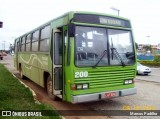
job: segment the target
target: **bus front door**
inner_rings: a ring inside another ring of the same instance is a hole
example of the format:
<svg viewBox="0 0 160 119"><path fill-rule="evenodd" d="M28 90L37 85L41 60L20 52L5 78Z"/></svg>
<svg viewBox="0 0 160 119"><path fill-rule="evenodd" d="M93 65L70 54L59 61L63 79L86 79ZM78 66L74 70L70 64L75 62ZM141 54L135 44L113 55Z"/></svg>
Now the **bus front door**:
<svg viewBox="0 0 160 119"><path fill-rule="evenodd" d="M58 97L61 98L62 98L62 86L63 82L62 71L62 35L61 31L57 29L58 30L53 30L52 38L53 44L52 43L53 47L53 94Z"/></svg>

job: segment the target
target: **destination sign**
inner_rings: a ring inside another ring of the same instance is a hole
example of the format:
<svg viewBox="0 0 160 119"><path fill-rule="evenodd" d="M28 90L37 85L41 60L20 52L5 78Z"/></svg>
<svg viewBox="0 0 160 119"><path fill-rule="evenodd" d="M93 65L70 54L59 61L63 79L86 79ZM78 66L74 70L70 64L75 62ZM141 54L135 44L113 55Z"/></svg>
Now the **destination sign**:
<svg viewBox="0 0 160 119"><path fill-rule="evenodd" d="M100 19L100 24L106 24L110 25L123 26L124 22L122 20L110 18L102 17L98 18Z"/></svg>
<svg viewBox="0 0 160 119"><path fill-rule="evenodd" d="M101 24L111 26L115 26L122 27L131 28L130 22L127 20L119 18L107 16L98 15L90 14L84 14L76 13L74 16L74 17L73 21L76 22L88 23L95 24Z"/></svg>

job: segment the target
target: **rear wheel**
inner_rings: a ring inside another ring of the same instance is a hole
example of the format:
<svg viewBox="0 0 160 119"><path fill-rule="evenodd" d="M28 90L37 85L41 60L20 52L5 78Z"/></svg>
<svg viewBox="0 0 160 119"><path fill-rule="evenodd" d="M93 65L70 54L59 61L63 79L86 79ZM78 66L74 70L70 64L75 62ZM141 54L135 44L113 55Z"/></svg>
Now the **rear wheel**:
<svg viewBox="0 0 160 119"><path fill-rule="evenodd" d="M21 79L24 79L24 77L21 66L20 65L20 69L19 70Z"/></svg>
<svg viewBox="0 0 160 119"><path fill-rule="evenodd" d="M53 94L53 86L52 81L50 75L47 80L47 93L50 98L54 100L57 100L58 97Z"/></svg>

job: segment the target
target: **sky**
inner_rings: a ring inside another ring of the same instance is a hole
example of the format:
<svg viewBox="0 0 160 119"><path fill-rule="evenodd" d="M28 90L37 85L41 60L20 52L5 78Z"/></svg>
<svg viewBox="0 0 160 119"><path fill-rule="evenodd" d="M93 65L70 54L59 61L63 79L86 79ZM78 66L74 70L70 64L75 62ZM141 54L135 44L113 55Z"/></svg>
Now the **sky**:
<svg viewBox="0 0 160 119"><path fill-rule="evenodd" d="M116 15L118 15L116 11L115 11L110 8L115 8L120 10L119 15L122 17L129 18L131 21L135 41L139 44L149 44L156 45L160 43L160 29L159 31L160 25L160 6L160 0L0 0L0 19L3 23L3 28L0 28L0 50L4 49L4 45L5 43L5 49L8 49L10 44L13 44L15 38L31 30L52 19L70 11L90 11L109 14Z"/></svg>

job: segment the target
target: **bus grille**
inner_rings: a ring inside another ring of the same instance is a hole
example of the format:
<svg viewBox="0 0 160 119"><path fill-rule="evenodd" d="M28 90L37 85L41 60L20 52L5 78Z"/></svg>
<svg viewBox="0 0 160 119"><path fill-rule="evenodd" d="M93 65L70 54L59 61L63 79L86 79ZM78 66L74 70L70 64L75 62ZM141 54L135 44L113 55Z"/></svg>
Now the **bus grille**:
<svg viewBox="0 0 160 119"><path fill-rule="evenodd" d="M135 75L135 69L129 69L121 68L123 69L118 69L102 70L103 69L95 70L88 70L88 76L87 78L83 78L75 79L75 82L76 84L81 83L89 83L89 87L90 89L97 88L110 87L123 85L124 84L124 80L127 79L133 79Z"/></svg>

